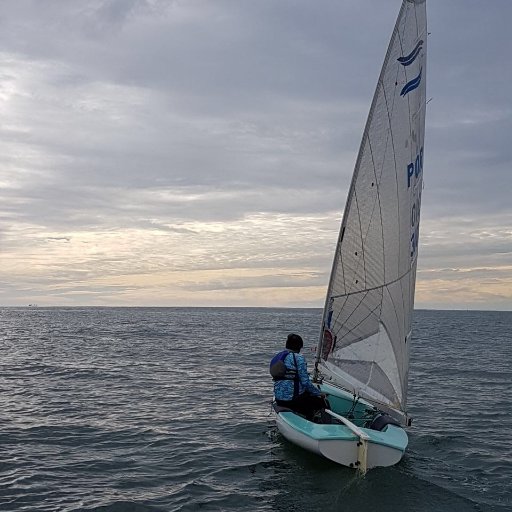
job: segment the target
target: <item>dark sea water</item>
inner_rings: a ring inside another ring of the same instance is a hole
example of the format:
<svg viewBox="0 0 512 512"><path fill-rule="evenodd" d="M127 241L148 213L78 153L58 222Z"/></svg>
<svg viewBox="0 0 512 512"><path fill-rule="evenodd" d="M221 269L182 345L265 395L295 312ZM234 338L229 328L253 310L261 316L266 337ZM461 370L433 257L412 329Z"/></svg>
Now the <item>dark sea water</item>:
<svg viewBox="0 0 512 512"><path fill-rule="evenodd" d="M364 478L288 443L277 433L269 413L272 388L266 365L289 331L303 334L310 363L319 325L321 311L294 309L201 309L85 308L81 309L7 308L0 310L0 512L17 511L291 511L418 512L512 511L512 312L467 312L419 311L415 313L408 407L414 418L408 450L400 465L370 471Z"/></svg>

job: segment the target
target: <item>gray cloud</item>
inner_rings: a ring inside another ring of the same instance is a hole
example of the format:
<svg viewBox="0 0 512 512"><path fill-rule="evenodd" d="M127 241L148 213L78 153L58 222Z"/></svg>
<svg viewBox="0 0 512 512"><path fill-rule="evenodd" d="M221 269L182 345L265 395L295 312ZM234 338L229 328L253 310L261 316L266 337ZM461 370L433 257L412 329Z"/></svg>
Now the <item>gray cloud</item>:
<svg viewBox="0 0 512 512"><path fill-rule="evenodd" d="M184 279L175 286L195 291L268 287L321 286L319 278L299 280L294 265L304 275L324 276L330 270L330 259L363 127L385 49L398 8L399 1L344 2L195 0L187 2L151 0L99 0L76 2L21 0L0 6L0 107L3 113L0 128L0 233L5 303L21 301L40 292L81 302L87 294L108 301L125 291L127 301L135 301L143 285L99 283L101 279L149 274L167 268L207 271L276 268L274 280L267 274ZM448 268L455 281L463 270L475 280L487 277L476 269L493 269L501 279L510 260L510 191L512 187L509 146L512 118L507 85L510 81L508 24L512 6L504 0L484 5L477 2L429 0L429 94L434 100L428 105L420 280L445 275ZM24 275L22 266L41 269L37 275Z"/></svg>

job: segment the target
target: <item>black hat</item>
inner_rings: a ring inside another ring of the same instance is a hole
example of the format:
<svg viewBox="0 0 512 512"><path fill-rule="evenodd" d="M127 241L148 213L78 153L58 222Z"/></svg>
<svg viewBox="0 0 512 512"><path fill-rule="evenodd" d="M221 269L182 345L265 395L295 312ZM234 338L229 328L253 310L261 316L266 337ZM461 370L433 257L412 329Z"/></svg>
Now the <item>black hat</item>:
<svg viewBox="0 0 512 512"><path fill-rule="evenodd" d="M301 336L297 334L291 333L290 333L287 338L286 344L286 348L295 352L300 352L300 351L303 347L303 340Z"/></svg>

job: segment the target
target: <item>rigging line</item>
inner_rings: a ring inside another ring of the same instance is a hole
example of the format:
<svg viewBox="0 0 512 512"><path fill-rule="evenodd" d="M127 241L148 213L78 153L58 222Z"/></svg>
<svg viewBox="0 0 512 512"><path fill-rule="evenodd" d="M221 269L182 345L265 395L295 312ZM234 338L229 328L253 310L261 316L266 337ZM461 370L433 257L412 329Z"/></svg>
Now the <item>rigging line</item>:
<svg viewBox="0 0 512 512"><path fill-rule="evenodd" d="M412 114L412 120L415 121L417 117L422 111L424 108L425 110L428 103L428 101L426 102L422 102L422 103L418 109Z"/></svg>
<svg viewBox="0 0 512 512"><path fill-rule="evenodd" d="M382 302L383 294L382 292L380 303L375 306L361 321L341 336L343 338L349 335L357 329L364 322L370 317L380 308L382 308ZM366 297L370 291L367 291L365 295L361 298L358 304L354 308L352 312L345 321L344 324L346 324L352 315L356 312L363 301ZM337 322L342 312L341 309L336 319ZM393 389L394 389L394 385L390 383ZM404 390L401 389L402 395ZM359 339L355 341L360 341ZM397 322L398 324L398 317ZM396 309L395 312L396 315ZM396 360L396 354L395 357Z"/></svg>
<svg viewBox="0 0 512 512"><path fill-rule="evenodd" d="M347 336L356 330L362 323L373 315L376 309L377 309L381 306L379 305L377 306L372 310L362 319L355 325L350 329L345 328L345 324L349 321L351 316L355 313L363 301L364 297L359 301L359 303L345 320L343 327L348 330L343 334L341 336L343 339L346 335ZM357 338L353 343L357 342L358 341L362 341L360 340L364 338Z"/></svg>
<svg viewBox="0 0 512 512"><path fill-rule="evenodd" d="M338 321L340 317L344 311L344 309L348 301L348 295L345 295L345 300L341 306L340 305L339 311L334 321L334 323L338 322ZM355 312L358 306L359 306L366 296L365 294L360 300L359 304L357 304L352 311L343 324L344 325L350 318ZM354 294L359 293L361 292L354 292ZM336 298L337 297L333 296L332 299ZM347 334L351 331L349 331L345 334Z"/></svg>
<svg viewBox="0 0 512 512"><path fill-rule="evenodd" d="M344 311L346 305L348 301L348 295L346 295L343 303L340 307L336 317L334 320L333 324L338 322L338 321L340 317ZM355 312L353 311L352 311L348 318ZM331 298L333 299L337 297L333 296ZM355 292L353 293L357 293L359 292ZM345 323L347 320L346 318Z"/></svg>
<svg viewBox="0 0 512 512"><path fill-rule="evenodd" d="M365 384L366 387L369 387L370 382L373 376L373 371L375 367L378 364L374 361L372 361L370 366L370 370L368 378ZM395 393L396 395L396 392Z"/></svg>
<svg viewBox="0 0 512 512"><path fill-rule="evenodd" d="M407 412L404 410L395 408L392 403L388 402L384 402L375 398L371 397L366 393L363 397L358 392L358 397L361 397L366 401L370 402L371 405L377 404L383 408L391 409L399 414L407 416ZM351 394L354 394L354 389L350 389L341 385L336 382L331 382L331 380L328 384L336 388L341 389Z"/></svg>
<svg viewBox="0 0 512 512"><path fill-rule="evenodd" d="M350 314L343 323L342 328L346 328L346 332L340 335L341 338L344 338L349 335L353 332L369 318L380 308L379 317L380 321L380 313L382 310L382 293L380 302L372 309L368 309L368 314L363 318L355 325L350 329L347 328L346 325L352 316L359 308L367 296L369 292L365 292L367 293L360 299L358 304L355 306ZM362 337L359 337L350 344L361 341ZM341 309L340 312L336 320L337 321L341 315L342 311ZM341 328L339 332L341 333Z"/></svg>
<svg viewBox="0 0 512 512"><path fill-rule="evenodd" d="M345 325L356 311L368 294L368 292L366 292L366 293L360 300L358 304L354 307L352 311L349 315L345 320L343 324L343 328ZM344 308L348 300L347 296L344 303L341 307L337 316L335 320L336 323L339 319L344 310ZM361 324L361 322L355 326L351 330L347 330L347 332L340 337L344 338L343 337L348 335L356 328Z"/></svg>
<svg viewBox="0 0 512 512"><path fill-rule="evenodd" d="M359 401L359 397L355 395L354 396L350 410L346 413L348 418L350 419L350 415L354 420L354 412L355 408Z"/></svg>
<svg viewBox="0 0 512 512"><path fill-rule="evenodd" d="M350 334L354 331L365 321L374 314L377 309L381 307L381 305L380 304L374 307L374 309L370 310L366 317L365 317L357 324L345 333L342 337L348 336ZM363 297L361 300L349 317L354 313L364 299ZM351 345L347 345L345 346L349 346Z"/></svg>

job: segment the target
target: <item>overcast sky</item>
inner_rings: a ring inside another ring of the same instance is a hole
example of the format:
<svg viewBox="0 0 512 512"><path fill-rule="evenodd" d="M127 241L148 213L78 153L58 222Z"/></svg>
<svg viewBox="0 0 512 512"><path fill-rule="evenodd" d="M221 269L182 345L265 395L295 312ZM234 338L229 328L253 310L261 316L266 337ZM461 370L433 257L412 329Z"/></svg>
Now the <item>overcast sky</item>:
<svg viewBox="0 0 512 512"><path fill-rule="evenodd" d="M385 51L400 5L400 0L17 0L0 4L0 304L10 305L299 306L322 306L338 230L362 132ZM416 302L417 308L512 309L512 209L510 65L512 4L509 0L428 0L429 44L427 94L428 98L423 197Z"/></svg>

